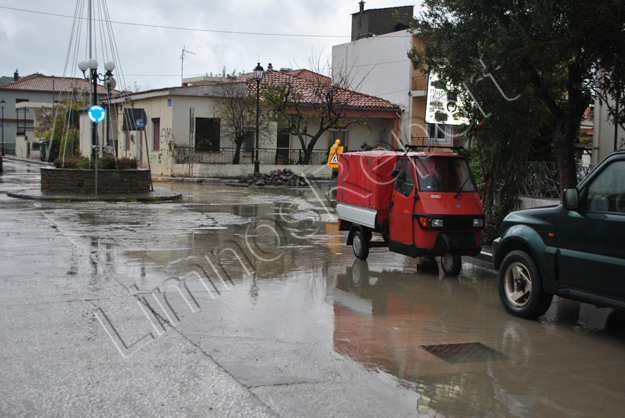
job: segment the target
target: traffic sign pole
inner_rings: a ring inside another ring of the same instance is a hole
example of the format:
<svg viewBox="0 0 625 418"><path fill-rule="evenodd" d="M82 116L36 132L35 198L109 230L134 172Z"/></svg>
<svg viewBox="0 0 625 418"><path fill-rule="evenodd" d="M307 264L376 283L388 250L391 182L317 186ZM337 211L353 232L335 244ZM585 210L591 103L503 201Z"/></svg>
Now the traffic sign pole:
<svg viewBox="0 0 625 418"><path fill-rule="evenodd" d="M99 152L99 148L97 138L97 124L105 120L106 116L106 111L102 106L94 105L90 107L88 112L88 116L92 123L92 159L94 163L95 175L95 195L97 198L98 174L98 170L97 163Z"/></svg>

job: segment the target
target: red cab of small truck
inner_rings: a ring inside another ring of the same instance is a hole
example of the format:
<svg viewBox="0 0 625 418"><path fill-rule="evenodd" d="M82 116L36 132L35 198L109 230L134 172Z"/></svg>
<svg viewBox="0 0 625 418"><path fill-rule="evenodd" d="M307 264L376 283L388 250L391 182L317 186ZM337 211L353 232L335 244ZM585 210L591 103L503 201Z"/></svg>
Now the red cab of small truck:
<svg viewBox="0 0 625 418"><path fill-rule="evenodd" d="M370 247L387 247L391 251L413 257L433 258L440 255L442 267L446 275L457 275L461 270L461 255L476 255L480 253L481 232L484 226L484 216L481 201L466 158L457 155L445 153L367 151L341 154L339 165L336 213L339 219L339 229L349 231L347 245L352 245L356 257L363 260L367 259ZM382 235L382 240L372 240L374 232Z"/></svg>

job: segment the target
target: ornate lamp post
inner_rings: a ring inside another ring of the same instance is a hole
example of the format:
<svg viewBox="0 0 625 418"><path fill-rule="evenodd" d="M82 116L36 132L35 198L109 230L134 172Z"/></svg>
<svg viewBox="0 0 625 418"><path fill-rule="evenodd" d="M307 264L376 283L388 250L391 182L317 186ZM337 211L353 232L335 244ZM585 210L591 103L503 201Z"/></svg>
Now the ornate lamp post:
<svg viewBox="0 0 625 418"><path fill-rule="evenodd" d="M98 80L103 80L109 87L114 81L112 72L115 68L114 62L106 62L105 67L106 73L102 74L97 73L98 62L94 59L90 59L89 61L83 61L78 64L79 69L83 72L84 78L91 81L90 83L91 87L90 104L92 106L96 105L97 101L97 84ZM95 195L97 198L98 192L98 164L99 148L97 138L97 124L92 121L92 147L91 160L93 161L95 172ZM84 73L90 69L89 76Z"/></svg>
<svg viewBox="0 0 625 418"><path fill-rule="evenodd" d="M3 98L0 102L0 107L2 110L2 144L1 148L0 155L5 155L4 140L4 110L6 103L4 99Z"/></svg>
<svg viewBox="0 0 625 418"><path fill-rule="evenodd" d="M260 163L259 158L259 91L260 83L264 74L264 70L262 66L258 63L256 67L253 71L253 78L257 84L257 101L256 124L256 156L254 163L254 173L259 173L259 167Z"/></svg>
<svg viewBox="0 0 625 418"><path fill-rule="evenodd" d="M93 106L97 104L97 84L98 80L104 81L108 88L114 88L115 83L112 72L114 72L115 66L114 62L105 62L105 68L106 72L103 74L97 74L98 62L94 58L87 61L83 61L78 64L79 69L82 71L85 79L90 80L91 84L90 105ZM97 139L96 123L92 122L92 159L96 165L97 163L97 158L99 154ZM89 70L89 76L85 75L87 70Z"/></svg>

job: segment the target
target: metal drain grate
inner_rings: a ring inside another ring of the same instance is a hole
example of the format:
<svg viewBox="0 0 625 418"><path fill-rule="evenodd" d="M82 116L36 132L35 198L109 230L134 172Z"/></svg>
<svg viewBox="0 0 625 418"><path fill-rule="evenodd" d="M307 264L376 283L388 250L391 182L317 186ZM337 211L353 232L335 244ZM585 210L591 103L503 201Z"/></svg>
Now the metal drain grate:
<svg viewBox="0 0 625 418"><path fill-rule="evenodd" d="M423 345L419 347L449 363L455 364L462 363L469 363L506 360L507 356L495 350L480 343L461 343L457 344Z"/></svg>

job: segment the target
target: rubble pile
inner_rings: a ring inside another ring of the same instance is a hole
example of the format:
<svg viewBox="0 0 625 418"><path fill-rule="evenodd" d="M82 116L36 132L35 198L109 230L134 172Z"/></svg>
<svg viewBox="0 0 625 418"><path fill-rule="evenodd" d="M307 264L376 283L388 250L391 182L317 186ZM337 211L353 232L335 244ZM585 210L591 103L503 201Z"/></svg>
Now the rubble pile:
<svg viewBox="0 0 625 418"><path fill-rule="evenodd" d="M239 179L239 183L245 183L249 185L262 186L306 186L307 184L303 176L296 175L292 170L288 169L283 169L273 170L268 173L258 173L250 174Z"/></svg>

